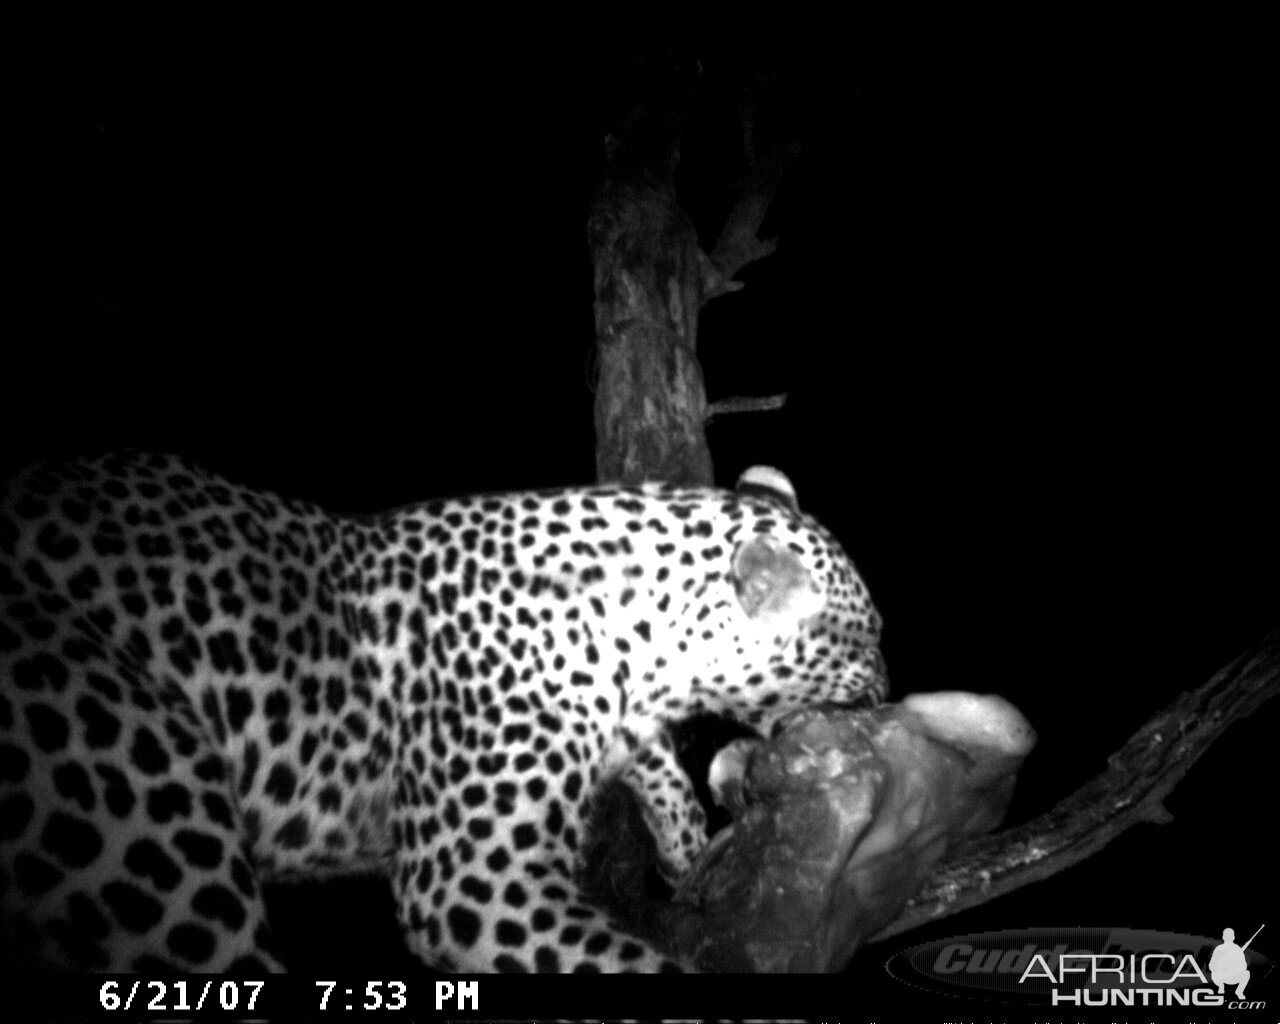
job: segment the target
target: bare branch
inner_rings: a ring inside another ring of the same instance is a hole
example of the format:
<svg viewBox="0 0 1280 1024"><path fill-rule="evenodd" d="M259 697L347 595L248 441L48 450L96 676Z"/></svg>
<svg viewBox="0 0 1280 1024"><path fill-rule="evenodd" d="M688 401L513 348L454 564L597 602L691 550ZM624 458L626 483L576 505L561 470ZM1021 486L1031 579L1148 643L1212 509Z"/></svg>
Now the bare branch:
<svg viewBox="0 0 1280 1024"><path fill-rule="evenodd" d="M787 397L787 392L768 396L742 396L718 400L708 404L706 409L705 422L709 422L714 416L748 412L771 411L784 407Z"/></svg>
<svg viewBox="0 0 1280 1024"><path fill-rule="evenodd" d="M933 872L926 886L910 901L894 922L870 940L878 941L978 905L1055 874L1091 856L1138 822L1166 823L1171 818L1162 800L1229 725L1253 713L1266 701L1280 694L1280 631L1274 631L1194 691L1183 693L1139 730L1122 749L1110 757L1105 771L1045 814L1021 826L959 844Z"/></svg>
<svg viewBox="0 0 1280 1024"><path fill-rule="evenodd" d="M782 177L798 157L800 150L798 141L776 147L764 158L755 163L746 177L739 184L739 198L726 220L720 236L709 257L719 273L706 281L703 302L737 289L731 279L747 264L768 257L776 248L777 240L761 240L757 236Z"/></svg>

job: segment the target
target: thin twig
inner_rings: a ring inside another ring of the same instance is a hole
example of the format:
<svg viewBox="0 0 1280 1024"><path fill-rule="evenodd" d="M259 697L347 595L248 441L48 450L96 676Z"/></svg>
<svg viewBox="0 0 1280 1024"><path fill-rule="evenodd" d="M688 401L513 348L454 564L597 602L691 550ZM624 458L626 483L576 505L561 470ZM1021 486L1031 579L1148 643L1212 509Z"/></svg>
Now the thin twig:
<svg viewBox="0 0 1280 1024"><path fill-rule="evenodd" d="M718 400L707 405L704 422L710 421L714 416L748 412L771 411L783 408L788 397L787 392L768 396L742 396Z"/></svg>

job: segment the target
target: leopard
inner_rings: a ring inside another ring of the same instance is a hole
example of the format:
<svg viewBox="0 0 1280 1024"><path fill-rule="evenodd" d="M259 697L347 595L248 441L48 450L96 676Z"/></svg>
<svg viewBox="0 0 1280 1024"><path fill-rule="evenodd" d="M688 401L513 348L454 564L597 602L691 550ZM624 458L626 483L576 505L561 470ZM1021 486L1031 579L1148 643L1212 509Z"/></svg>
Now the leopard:
<svg viewBox="0 0 1280 1024"><path fill-rule="evenodd" d="M789 712L816 705L870 706L886 699L880 617L854 564L834 536L799 508L791 481L770 466L747 469L733 490L664 483L608 484L435 499L374 515L347 515L229 481L182 457L130 451L33 463L11 474L0 495L0 946L14 967L105 972L243 972L287 970L268 919L263 888L277 880L372 872L388 880L406 949L425 966L444 971L655 972L689 968L592 900L581 879L582 851L599 787L620 782L635 796L665 878L680 879L707 844L707 813L671 739L673 724L712 714L765 736Z"/></svg>

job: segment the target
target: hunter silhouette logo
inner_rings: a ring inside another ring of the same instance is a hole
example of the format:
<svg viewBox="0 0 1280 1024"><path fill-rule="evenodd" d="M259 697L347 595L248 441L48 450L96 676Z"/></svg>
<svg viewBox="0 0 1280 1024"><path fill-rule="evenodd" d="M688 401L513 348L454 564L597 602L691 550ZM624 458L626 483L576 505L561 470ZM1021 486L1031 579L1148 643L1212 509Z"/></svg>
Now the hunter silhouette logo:
<svg viewBox="0 0 1280 1024"><path fill-rule="evenodd" d="M1248 969L1244 952L1265 926L1264 922L1243 946L1237 946L1234 942L1235 934L1232 928L1225 928L1222 934L1223 942L1214 950L1209 963L1210 976L1220 995L1224 992L1226 985L1236 985L1236 999L1243 999L1245 988L1251 976Z"/></svg>
<svg viewBox="0 0 1280 1024"><path fill-rule="evenodd" d="M1241 945L1236 943L1234 929L1224 928L1220 937L1130 928L1050 928L977 933L935 940L897 953L885 964L888 973L902 983L952 996L985 997L1059 1007L1191 1007L1236 1009L1265 1009L1266 1001L1246 1000L1246 987L1256 990L1273 968L1269 959L1252 945L1265 928L1265 922Z"/></svg>

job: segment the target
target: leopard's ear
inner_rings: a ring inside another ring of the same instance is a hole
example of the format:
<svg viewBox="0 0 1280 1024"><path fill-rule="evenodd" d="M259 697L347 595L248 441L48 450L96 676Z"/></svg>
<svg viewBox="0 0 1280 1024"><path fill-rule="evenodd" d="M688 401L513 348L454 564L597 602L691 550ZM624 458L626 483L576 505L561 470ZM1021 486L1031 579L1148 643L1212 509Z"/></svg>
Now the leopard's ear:
<svg viewBox="0 0 1280 1024"><path fill-rule="evenodd" d="M739 603L746 615L785 639L795 635L806 620L819 613L825 605L825 594L796 553L767 534L756 534L739 545L733 556L732 575Z"/></svg>
<svg viewBox="0 0 1280 1024"><path fill-rule="evenodd" d="M798 511L798 502L795 490L789 479L779 470L771 466L757 465L745 470L738 479L735 490L742 495L756 495L776 501L793 511Z"/></svg>

